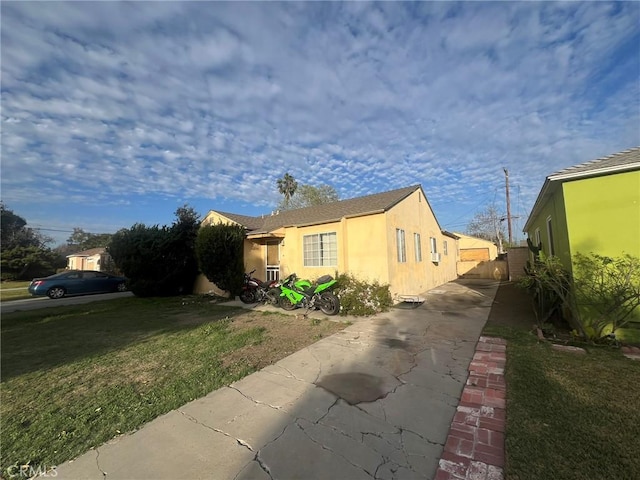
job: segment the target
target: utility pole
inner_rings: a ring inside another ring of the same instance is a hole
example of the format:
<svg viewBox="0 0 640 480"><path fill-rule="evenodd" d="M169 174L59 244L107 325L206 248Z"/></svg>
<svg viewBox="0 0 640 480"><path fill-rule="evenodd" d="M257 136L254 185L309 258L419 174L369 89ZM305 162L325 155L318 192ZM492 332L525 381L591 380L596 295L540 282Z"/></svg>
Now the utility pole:
<svg viewBox="0 0 640 480"><path fill-rule="evenodd" d="M509 180L509 176L507 168L503 168L505 174L506 188L506 199L507 213L508 233L509 243L511 246L513 242L512 235L512 227L511 216L510 203Z"/></svg>

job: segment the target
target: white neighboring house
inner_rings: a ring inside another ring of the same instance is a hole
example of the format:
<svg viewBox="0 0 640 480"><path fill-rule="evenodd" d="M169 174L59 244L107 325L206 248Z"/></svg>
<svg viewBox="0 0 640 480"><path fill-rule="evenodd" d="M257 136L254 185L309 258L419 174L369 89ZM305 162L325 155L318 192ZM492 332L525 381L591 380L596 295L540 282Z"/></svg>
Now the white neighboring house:
<svg viewBox="0 0 640 480"><path fill-rule="evenodd" d="M67 268L71 270L84 270L107 271L112 262L110 256L106 251L106 247L99 247L86 250L69 255L67 255Z"/></svg>

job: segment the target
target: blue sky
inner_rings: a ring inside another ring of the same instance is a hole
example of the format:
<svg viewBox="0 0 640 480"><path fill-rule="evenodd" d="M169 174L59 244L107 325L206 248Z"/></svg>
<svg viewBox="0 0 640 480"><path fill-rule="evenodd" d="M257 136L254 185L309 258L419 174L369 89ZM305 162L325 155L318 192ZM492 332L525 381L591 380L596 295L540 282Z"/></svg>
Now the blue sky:
<svg viewBox="0 0 640 480"><path fill-rule="evenodd" d="M521 216L514 227L522 227L546 175L562 168L640 145L640 3L628 2L363 3L53 2L4 2L1 6L2 136L1 197L7 206L62 243L74 226L96 233L112 232L135 223L171 224L175 208L187 203L203 214L213 208L252 216L270 212L280 199L275 181L287 171L301 183L333 185L343 199L421 183L443 229L462 231L471 217L492 202L505 212L503 166L510 171L513 214Z"/></svg>

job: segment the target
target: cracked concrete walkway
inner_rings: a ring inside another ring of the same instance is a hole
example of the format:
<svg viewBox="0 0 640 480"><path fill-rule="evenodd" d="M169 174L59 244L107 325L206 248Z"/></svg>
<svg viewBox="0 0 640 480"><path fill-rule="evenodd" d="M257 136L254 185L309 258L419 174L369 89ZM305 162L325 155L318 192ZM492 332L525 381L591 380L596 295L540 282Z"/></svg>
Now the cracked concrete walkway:
<svg viewBox="0 0 640 480"><path fill-rule="evenodd" d="M417 308L398 308L360 321L241 380L155 419L136 432L121 436L57 468L57 479L235 479L239 480L302 479L433 479L468 374L467 370L482 328L487 319L499 282L474 280L461 280L443 285L422 295L427 300Z"/></svg>

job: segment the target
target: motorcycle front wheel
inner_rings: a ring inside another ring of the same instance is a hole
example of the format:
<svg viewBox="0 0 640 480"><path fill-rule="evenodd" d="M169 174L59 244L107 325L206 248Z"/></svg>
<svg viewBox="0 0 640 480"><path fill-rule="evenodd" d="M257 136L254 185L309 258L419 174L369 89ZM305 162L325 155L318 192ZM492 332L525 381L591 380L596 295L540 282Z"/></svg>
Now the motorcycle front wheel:
<svg viewBox="0 0 640 480"><path fill-rule="evenodd" d="M250 289L248 290L243 290L239 297L242 302L246 304L255 303L257 302L257 299L255 290Z"/></svg>
<svg viewBox="0 0 640 480"><path fill-rule="evenodd" d="M339 313L340 309L340 303L338 297L334 294L330 292L326 292L321 294L320 301L318 305L321 311L327 315L335 315Z"/></svg>
<svg viewBox="0 0 640 480"><path fill-rule="evenodd" d="M294 304L293 304L289 298L285 296L281 296L280 299L279 304L280 302L280 307L288 311L294 310L298 306Z"/></svg>

